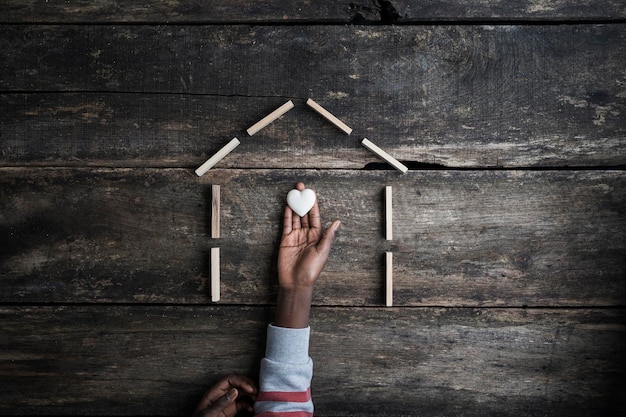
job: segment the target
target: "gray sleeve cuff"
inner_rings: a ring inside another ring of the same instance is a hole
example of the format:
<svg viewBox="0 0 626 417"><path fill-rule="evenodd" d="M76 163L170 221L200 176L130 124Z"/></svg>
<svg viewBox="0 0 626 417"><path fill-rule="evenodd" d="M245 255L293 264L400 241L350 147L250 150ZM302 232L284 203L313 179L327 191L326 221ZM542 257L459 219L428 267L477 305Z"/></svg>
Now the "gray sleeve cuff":
<svg viewBox="0 0 626 417"><path fill-rule="evenodd" d="M268 331L265 357L271 361L295 364L303 364L309 362L309 354L308 356L309 345L310 327L299 329L286 328L275 326L271 324L268 327Z"/></svg>

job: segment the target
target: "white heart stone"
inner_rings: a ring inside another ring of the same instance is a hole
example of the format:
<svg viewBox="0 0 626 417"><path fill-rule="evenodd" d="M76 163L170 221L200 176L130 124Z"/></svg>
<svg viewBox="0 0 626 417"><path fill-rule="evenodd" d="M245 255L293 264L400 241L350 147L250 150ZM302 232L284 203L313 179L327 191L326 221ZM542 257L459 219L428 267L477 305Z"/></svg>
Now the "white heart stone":
<svg viewBox="0 0 626 417"><path fill-rule="evenodd" d="M292 210L301 217L302 217L309 212L315 203L316 199L316 196L314 191L310 189L305 189L302 191L295 189L289 192L287 196L287 203Z"/></svg>

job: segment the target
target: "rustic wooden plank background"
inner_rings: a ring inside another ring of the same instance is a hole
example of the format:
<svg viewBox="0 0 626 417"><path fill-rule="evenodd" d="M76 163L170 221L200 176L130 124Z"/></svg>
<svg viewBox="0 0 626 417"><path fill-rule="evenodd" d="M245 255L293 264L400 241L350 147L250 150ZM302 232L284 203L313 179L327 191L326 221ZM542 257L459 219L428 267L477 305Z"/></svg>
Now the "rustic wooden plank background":
<svg viewBox="0 0 626 417"><path fill-rule="evenodd" d="M228 158L227 166L245 168L359 168L377 160L360 147L360 138L365 136L405 161L457 167L512 167L609 166L622 165L626 84L626 32L623 24L558 26L431 26L373 27L335 26L33 26L16 25L3 27L6 48L0 53L4 76L0 79L1 102L7 110L5 132L12 140L4 155L6 163L45 165L123 165L195 166L222 147L229 136L247 137L245 129L290 98L299 106L240 147L241 158ZM355 129L351 137L344 137L302 103L312 96ZM269 73L278 81L266 81Z"/></svg>
<svg viewBox="0 0 626 417"><path fill-rule="evenodd" d="M125 1L103 0L95 3L88 0L78 0L64 3L52 2L43 3L33 0L4 0L0 23L63 23L156 23L162 22L185 23L228 23L233 22L262 24L283 22L310 23L373 23L377 24L406 23L427 21L492 21L501 22L505 20L538 21L617 20L626 18L626 10L621 0L605 0L593 2L586 0L552 1L548 0L518 0L506 2L495 2L488 0L449 1L417 0L378 1L358 0L347 2L339 2L332 0L319 0L313 3L290 0L270 2L255 2L247 0L232 0L216 4L212 2L129 0Z"/></svg>
<svg viewBox="0 0 626 417"><path fill-rule="evenodd" d="M623 311L588 309L535 309L391 308L387 309L343 308L315 308L313 312L311 354L316 358L313 388L318 415L483 415L501 409L518 415L613 415L624 407L623 353L626 334ZM5 388L0 412L12 414L72 414L77 410L90 414L136 415L148 413L162 415L190 413L205 384L225 373L243 371L255 374L264 341L264 325L271 315L269 310L257 307L155 306L50 306L0 308L0 321L5 336L0 341L5 356L13 359L4 365L0 380Z"/></svg>
<svg viewBox="0 0 626 417"><path fill-rule="evenodd" d="M342 219L341 239L337 242L314 301L326 305L382 305L382 254L389 249L395 252L395 305L486 306L610 306L622 303L626 294L624 255L626 244L622 233L626 228L626 175L621 171L415 171L399 177L394 171L290 170L214 170L199 179L185 169L51 169L7 168L0 170L0 199L3 205L4 263L0 268L6 288L0 295L0 302L107 302L207 303L209 271L207 251L214 245L222 246L222 301L239 304L270 304L275 298L275 256L285 192L300 178L319 190L319 199L327 220ZM221 184L222 238L210 239L210 184ZM394 186L394 241L384 240L383 186Z"/></svg>
<svg viewBox="0 0 626 417"><path fill-rule="evenodd" d="M162 1L41 2L8 0L0 3L0 366L0 415L189 415L204 389L230 371L256 374L276 293L274 261L284 195L300 178L318 190L325 221L340 217L344 225L314 299L312 353L316 365L313 386L317 415L397 416L560 415L626 415L626 302L626 176L626 8L622 0L519 1L502 3L487 1L221 2ZM209 249L222 248L222 302L209 305ZM359 146L365 136L413 168L407 175L399 175ZM201 179L192 171L235 135L243 144ZM290 98L297 107L250 139L244 129ZM222 238L210 239L210 185L222 185ZM305 106L311 96L355 129L346 137ZM383 252L394 251L395 308L384 308ZM383 186L394 185L394 241L384 241Z"/></svg>

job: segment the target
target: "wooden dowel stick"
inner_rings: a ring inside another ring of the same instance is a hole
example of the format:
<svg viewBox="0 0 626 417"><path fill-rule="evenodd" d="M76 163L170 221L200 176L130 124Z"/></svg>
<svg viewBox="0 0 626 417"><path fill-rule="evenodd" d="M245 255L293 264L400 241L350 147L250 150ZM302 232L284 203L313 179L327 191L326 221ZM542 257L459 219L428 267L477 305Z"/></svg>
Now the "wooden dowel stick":
<svg viewBox="0 0 626 417"><path fill-rule="evenodd" d="M237 138L233 138L230 142L221 149L204 163L195 171L196 175L201 176L203 175L214 166L222 159L238 146L240 142Z"/></svg>
<svg viewBox="0 0 626 417"><path fill-rule="evenodd" d="M289 100L284 104L268 115L252 126L248 130L247 128L247 133L251 136L253 135L280 117L288 111L294 107L293 101Z"/></svg>
<svg viewBox="0 0 626 417"><path fill-rule="evenodd" d="M220 248L211 248L211 298L212 302L220 302Z"/></svg>
<svg viewBox="0 0 626 417"><path fill-rule="evenodd" d="M392 213L392 186L385 186L385 201L386 233L386 240L393 240Z"/></svg>
<svg viewBox="0 0 626 417"><path fill-rule="evenodd" d="M393 256L392 252L386 252L386 307L393 307L393 279L392 275L393 267Z"/></svg>
<svg viewBox="0 0 626 417"><path fill-rule="evenodd" d="M333 124L341 130L350 136L352 129L340 120L325 109L313 100L308 98L307 105L308 105L321 115L327 119Z"/></svg>
<svg viewBox="0 0 626 417"><path fill-rule="evenodd" d="M407 167L387 153L370 141L368 139L364 138L361 143L366 148L378 156L383 159L395 168L405 174L408 170L408 167Z"/></svg>
<svg viewBox="0 0 626 417"><path fill-rule="evenodd" d="M214 185L210 188L212 188L211 213L211 238L220 238L220 185Z"/></svg>

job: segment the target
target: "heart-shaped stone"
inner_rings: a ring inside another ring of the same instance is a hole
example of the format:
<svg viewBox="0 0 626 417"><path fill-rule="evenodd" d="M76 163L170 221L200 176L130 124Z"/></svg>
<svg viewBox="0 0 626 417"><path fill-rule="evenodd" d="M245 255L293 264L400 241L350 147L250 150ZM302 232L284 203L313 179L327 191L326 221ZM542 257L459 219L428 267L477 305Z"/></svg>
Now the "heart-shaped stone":
<svg viewBox="0 0 626 417"><path fill-rule="evenodd" d="M287 196L287 203L292 210L301 217L307 214L311 209L315 203L316 199L316 196L314 191L310 189L305 189L302 191L295 189L289 192Z"/></svg>

